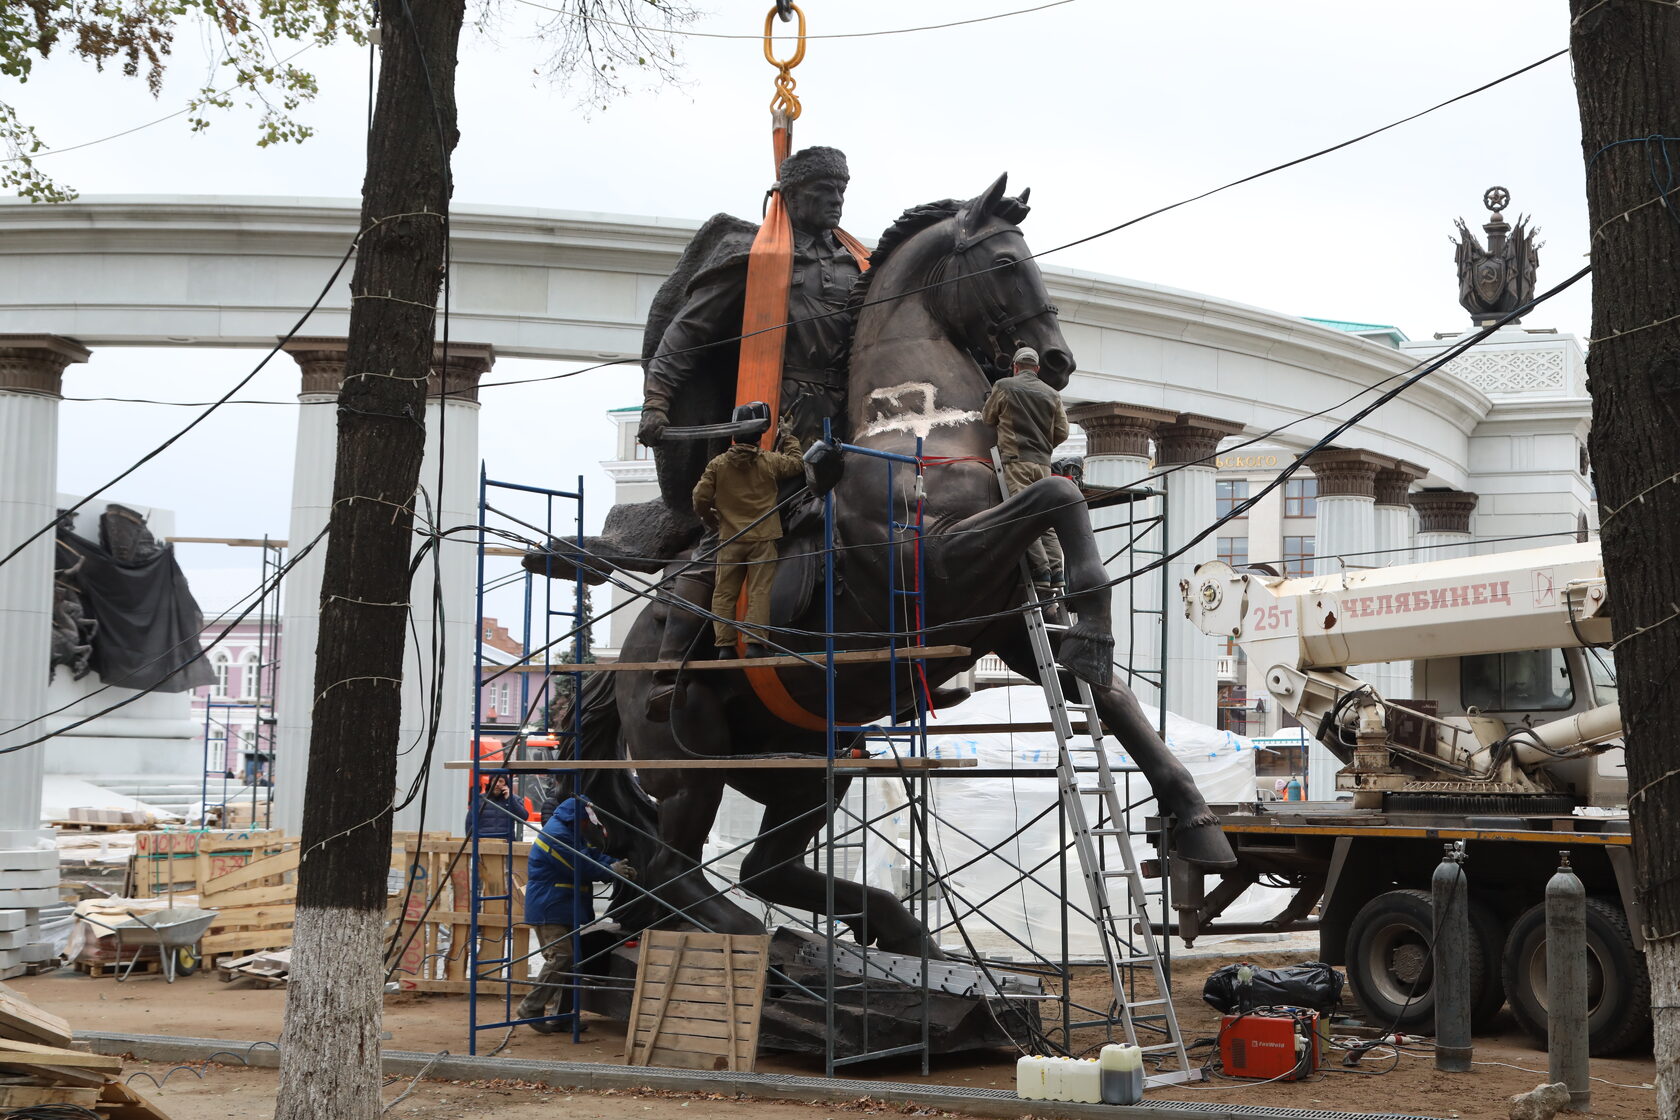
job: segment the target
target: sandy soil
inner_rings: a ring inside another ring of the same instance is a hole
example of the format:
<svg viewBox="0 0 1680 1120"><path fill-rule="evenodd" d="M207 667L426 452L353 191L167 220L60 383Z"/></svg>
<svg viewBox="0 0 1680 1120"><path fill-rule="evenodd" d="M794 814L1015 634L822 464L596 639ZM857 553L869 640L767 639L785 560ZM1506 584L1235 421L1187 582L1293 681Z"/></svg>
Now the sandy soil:
<svg viewBox="0 0 1680 1120"><path fill-rule="evenodd" d="M1203 1087L1182 1087L1151 1092L1153 1098L1375 1112L1402 1112L1441 1117L1505 1117L1508 1097L1544 1081L1545 1057L1506 1016L1501 1034L1477 1039L1476 1060L1526 1067L1528 1071L1481 1064L1469 1075L1436 1074L1430 1055L1368 1056L1357 1072L1343 1072L1338 1055L1318 1078L1293 1084L1215 1081ZM229 986L204 973L169 985L153 976L121 984L65 971L10 983L81 1029L250 1040L274 1039L280 1030L285 992ZM675 1111L604 1095L558 1093L514 1086L428 1086L392 1113L397 1116L415 1101L435 1116L525 1115L524 1106L574 1097L568 1115L618 1117ZM466 1052L467 1007L465 997L401 994L388 997L384 1019L391 1049ZM853 1076L910 1083L1011 1088L1015 1054L939 1059L930 1077L923 1078L918 1063L885 1062L853 1071ZM514 1057L616 1063L623 1060L623 1030L615 1024L597 1019L581 1043L516 1029L502 1054ZM1199 999L1204 977L1226 959L1175 960L1175 1000L1187 1040L1216 1034L1219 1017ZM180 1116L267 1117L273 1090L272 1075L254 1071L214 1072L211 1080L249 1098L251 1105L243 1111L180 1111ZM1655 1114L1655 1094L1651 1090L1593 1084L1593 1114L1606 1120L1646 1120ZM1653 1082L1656 1068L1648 1052L1593 1061L1593 1075L1629 1087ZM804 1106L763 1103L741 1104L707 1101L704 1116L809 1117L825 1114ZM821 1073L821 1062L769 1055L759 1061L760 1072ZM164 1091L164 1102L195 1100L202 1085L183 1073L171 1079ZM1300 954L1257 954L1248 959L1276 965L1302 959ZM501 1039L502 1031L481 1034L479 1053L488 1053ZM499 1017L499 1003L482 1000L480 1018ZM1102 983L1094 976L1077 987Z"/></svg>

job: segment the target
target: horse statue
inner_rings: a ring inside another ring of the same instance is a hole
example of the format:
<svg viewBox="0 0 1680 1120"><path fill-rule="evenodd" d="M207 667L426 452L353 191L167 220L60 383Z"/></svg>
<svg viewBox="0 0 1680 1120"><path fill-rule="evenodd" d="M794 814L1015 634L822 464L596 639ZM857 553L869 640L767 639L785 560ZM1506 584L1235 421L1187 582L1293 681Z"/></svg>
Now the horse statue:
<svg viewBox="0 0 1680 1120"><path fill-rule="evenodd" d="M968 647L965 658L924 661L928 685L939 685L991 652L1028 680L1040 677L1020 608L1025 594L1017 560L1046 528L1057 531L1064 554L1068 602L1078 621L1053 635L1058 665L1091 684L1102 723L1143 769L1162 808L1176 816L1175 855L1210 871L1235 864L1225 837L1187 772L1163 744L1132 693L1112 677L1111 594L1081 492L1069 479L1050 476L1004 499L990 459L996 432L979 418L991 383L1018 344L1038 350L1043 380L1062 389L1075 367L1041 276L1017 225L1027 209L999 179L973 200L937 202L908 210L883 235L851 299L858 311L849 368L849 426L857 446L912 455L921 436L926 466L923 549L927 641ZM726 784L765 806L760 833L740 867L740 886L769 903L800 912L828 913L828 881L800 859L835 807L822 770L707 768L586 771L582 789L607 813L657 834L658 842L631 829L613 830L612 854L629 858L657 905L637 912L650 926L679 915L715 932L759 933L763 926L709 885L698 863ZM819 668L757 668L688 673L685 699L663 724L645 716L651 672L595 674L583 689L578 758L656 760L826 754L825 683ZM883 631L906 632L916 624L887 612L889 565L913 572L912 543L889 544L886 461L852 453L832 494L844 587L833 605L838 649L881 648ZM825 618L818 579L821 538L791 533L783 540L771 632L778 644L808 651L819 646ZM930 949L928 932L890 892L838 879L832 887L836 914L885 950L913 954ZM834 682L837 722L855 725L908 713L889 709L912 695L914 667L901 663L895 691L886 664L838 664ZM624 662L655 660L666 610L681 609L660 599L638 617L621 647ZM893 516L903 522L916 507L913 471L894 471ZM837 753L848 754L859 737L842 734ZM832 794L843 797L848 780L838 778Z"/></svg>

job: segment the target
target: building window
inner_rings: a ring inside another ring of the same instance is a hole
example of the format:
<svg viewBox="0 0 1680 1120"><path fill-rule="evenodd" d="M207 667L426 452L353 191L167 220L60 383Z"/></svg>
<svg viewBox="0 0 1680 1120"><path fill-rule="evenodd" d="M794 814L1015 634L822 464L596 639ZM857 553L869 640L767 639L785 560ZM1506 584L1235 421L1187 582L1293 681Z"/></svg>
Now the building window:
<svg viewBox="0 0 1680 1120"><path fill-rule="evenodd" d="M1312 561L1315 556L1316 537L1312 536L1284 536L1283 541L1283 575L1291 577L1307 576L1312 574Z"/></svg>
<svg viewBox="0 0 1680 1120"><path fill-rule="evenodd" d="M1238 505L1247 500L1249 496L1249 482L1245 479L1232 479L1216 481L1216 514L1221 518L1231 515ZM1247 517L1246 512L1237 516Z"/></svg>
<svg viewBox="0 0 1680 1120"><path fill-rule="evenodd" d="M652 449L644 445L638 441L633 440L632 445L632 459L639 461L651 460L653 457Z"/></svg>
<svg viewBox="0 0 1680 1120"><path fill-rule="evenodd" d="M230 684L231 658L225 651L217 650L211 656L211 664L215 678L211 688L210 696L214 699L227 699L230 695Z"/></svg>
<svg viewBox="0 0 1680 1120"><path fill-rule="evenodd" d="M261 697L261 670L260 655L254 650L244 654L242 669L242 699L257 699Z"/></svg>
<svg viewBox="0 0 1680 1120"><path fill-rule="evenodd" d="M1316 517L1317 478L1292 478L1285 481L1284 502L1284 517Z"/></svg>
<svg viewBox="0 0 1680 1120"><path fill-rule="evenodd" d="M1245 567L1248 563L1248 539L1244 536L1219 536L1217 540L1217 558L1235 568Z"/></svg>
<svg viewBox="0 0 1680 1120"><path fill-rule="evenodd" d="M504 718L510 714L510 684L504 681L497 684L496 689L496 698L495 707L497 712Z"/></svg>
<svg viewBox="0 0 1680 1120"><path fill-rule="evenodd" d="M1219 688L1217 716L1218 729L1247 737L1249 733L1249 717L1250 713L1245 688L1239 685L1224 685Z"/></svg>

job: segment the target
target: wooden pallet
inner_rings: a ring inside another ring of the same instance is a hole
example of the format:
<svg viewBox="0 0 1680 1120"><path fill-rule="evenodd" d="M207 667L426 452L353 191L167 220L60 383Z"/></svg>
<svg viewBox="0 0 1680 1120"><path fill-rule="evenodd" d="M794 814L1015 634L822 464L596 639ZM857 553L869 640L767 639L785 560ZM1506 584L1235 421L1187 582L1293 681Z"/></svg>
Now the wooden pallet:
<svg viewBox="0 0 1680 1120"><path fill-rule="evenodd" d="M141 956L135 962L131 973L128 961L72 960L69 965L77 971L94 978L102 978L106 976L147 975L160 972L162 968L162 960L155 956Z"/></svg>
<svg viewBox="0 0 1680 1120"><path fill-rule="evenodd" d="M147 830L152 826L147 823L111 823L59 820L48 822L49 826L61 832L107 833L116 832L139 832Z"/></svg>
<svg viewBox="0 0 1680 1120"><path fill-rule="evenodd" d="M625 1052L627 1064L663 1066L708 1070L753 1071L768 968L770 936L685 933L672 931L648 931L642 939Z"/></svg>

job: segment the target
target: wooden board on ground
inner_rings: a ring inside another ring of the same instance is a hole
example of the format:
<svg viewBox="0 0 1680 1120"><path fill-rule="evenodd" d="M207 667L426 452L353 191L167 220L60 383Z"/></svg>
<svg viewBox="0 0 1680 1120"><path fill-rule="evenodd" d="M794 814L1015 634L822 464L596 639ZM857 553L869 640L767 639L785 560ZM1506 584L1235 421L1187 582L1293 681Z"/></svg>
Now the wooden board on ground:
<svg viewBox="0 0 1680 1120"><path fill-rule="evenodd" d="M162 1108L122 1082L113 1080L104 1084L97 1108L100 1114L115 1120L172 1120Z"/></svg>
<svg viewBox="0 0 1680 1120"><path fill-rule="evenodd" d="M12 1040L0 1040L0 1068L53 1066L81 1070L117 1071L121 1069L121 1057L114 1055L107 1055Z"/></svg>
<svg viewBox="0 0 1680 1120"><path fill-rule="evenodd" d="M65 1020L38 1007L11 989L0 989L0 1039L14 1039L52 1046L69 1047L73 1040L72 1031Z"/></svg>
<svg viewBox="0 0 1680 1120"><path fill-rule="evenodd" d="M708 1070L753 1071L755 1064L768 965L769 936L758 936L651 931L643 935L626 1042L626 1060L629 1065L670 1066Z"/></svg>
<svg viewBox="0 0 1680 1120"><path fill-rule="evenodd" d="M0 1084L0 1110L21 1109L53 1104L75 1105L90 1109L98 1100L102 1089L95 1087L81 1087L61 1085L33 1084Z"/></svg>

